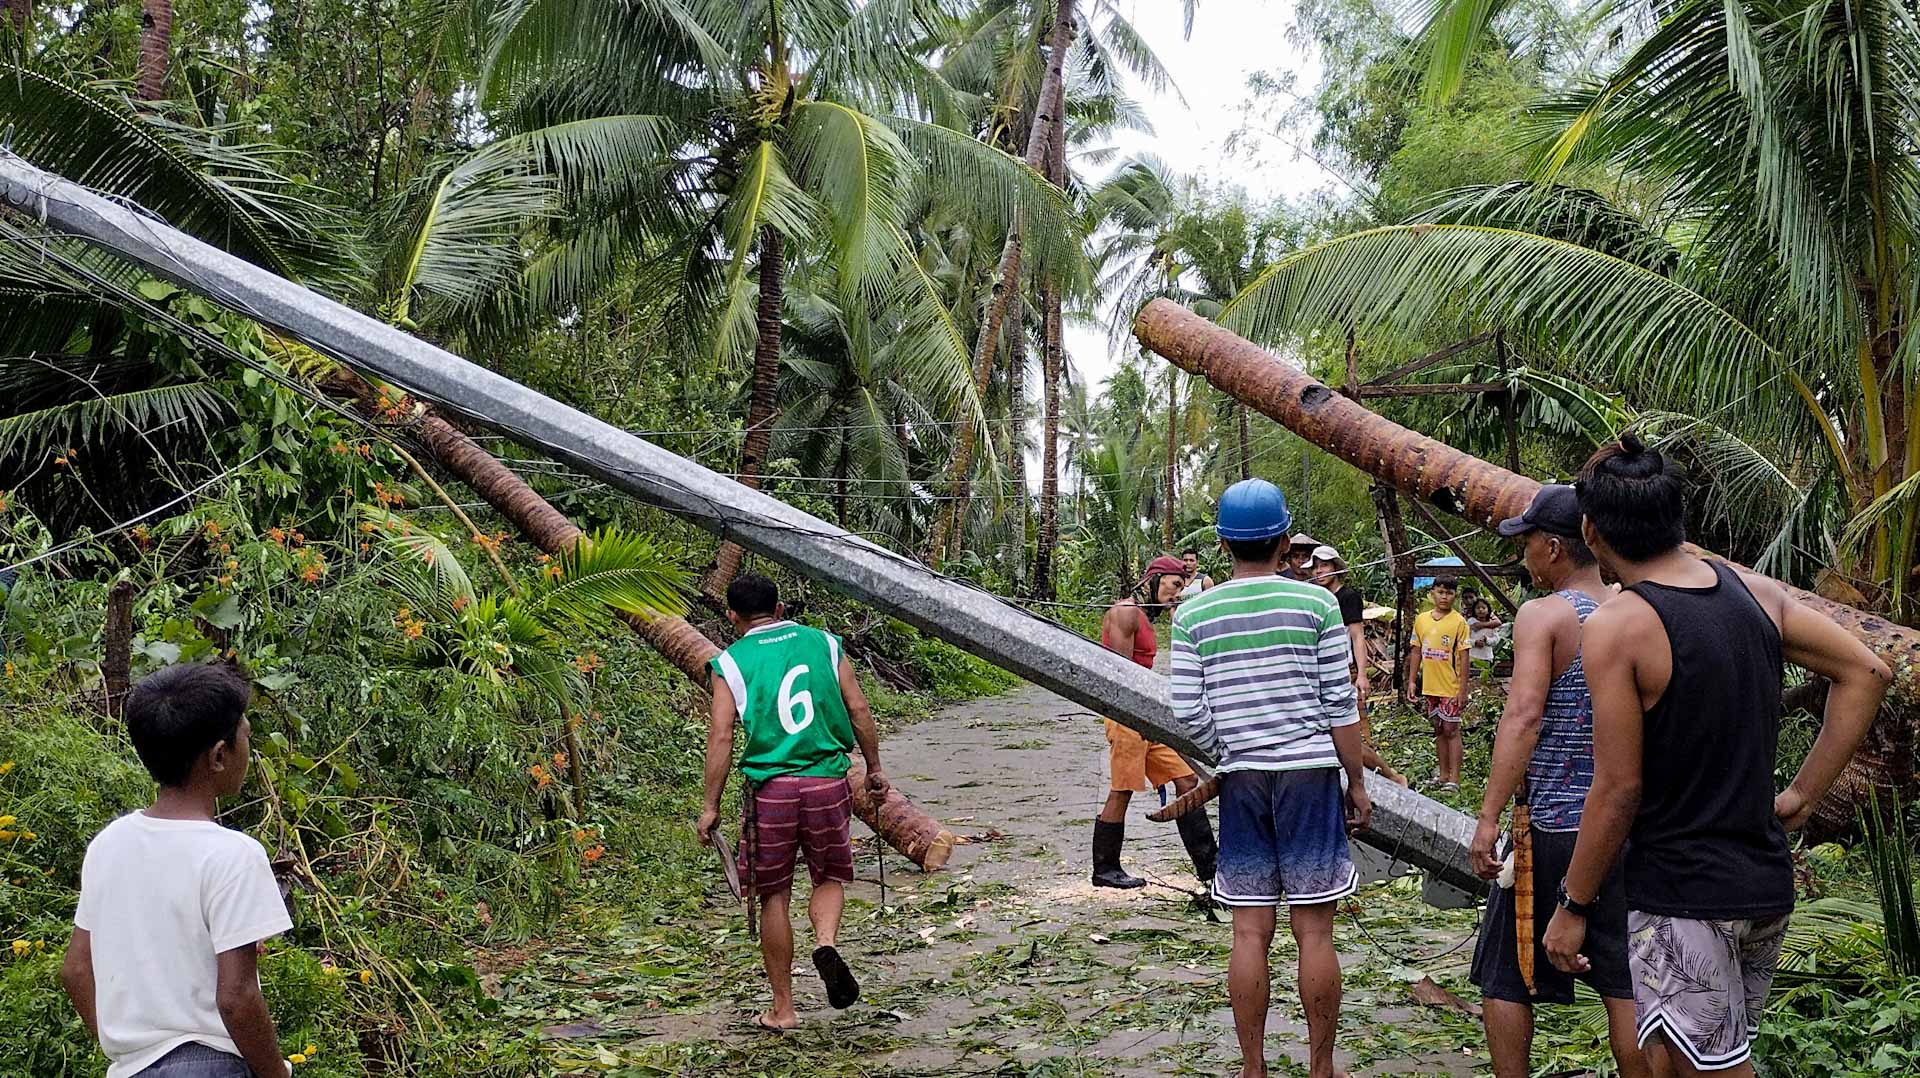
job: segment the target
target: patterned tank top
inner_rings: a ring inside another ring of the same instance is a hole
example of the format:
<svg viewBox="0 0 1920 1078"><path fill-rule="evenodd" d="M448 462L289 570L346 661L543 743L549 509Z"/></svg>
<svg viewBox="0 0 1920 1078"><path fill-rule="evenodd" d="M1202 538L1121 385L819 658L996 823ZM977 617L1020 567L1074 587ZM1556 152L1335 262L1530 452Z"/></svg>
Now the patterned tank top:
<svg viewBox="0 0 1920 1078"><path fill-rule="evenodd" d="M1578 651L1566 669L1553 679L1546 699L1540 736L1527 767L1528 805L1532 827L1546 832L1570 832L1579 830L1583 806L1594 776L1592 705L1581 656ZM1600 603L1582 592L1563 590L1554 593L1570 603L1582 625Z"/></svg>

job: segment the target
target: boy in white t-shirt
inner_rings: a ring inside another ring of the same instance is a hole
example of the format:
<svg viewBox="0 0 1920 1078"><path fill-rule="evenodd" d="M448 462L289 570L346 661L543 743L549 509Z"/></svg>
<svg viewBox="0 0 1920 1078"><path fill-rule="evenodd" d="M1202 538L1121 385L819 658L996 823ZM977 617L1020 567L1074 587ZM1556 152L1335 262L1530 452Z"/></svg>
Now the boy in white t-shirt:
<svg viewBox="0 0 1920 1078"><path fill-rule="evenodd" d="M152 807L120 817L93 839L85 855L74 931L61 974L71 1000L111 1062L106 1078L280 1078L289 1072L260 987L256 966L259 943L292 927L263 846L252 837L214 822L217 798L239 793L248 768L250 685L229 666L185 664L162 669L135 686L126 701L125 720L133 747L159 787Z"/></svg>

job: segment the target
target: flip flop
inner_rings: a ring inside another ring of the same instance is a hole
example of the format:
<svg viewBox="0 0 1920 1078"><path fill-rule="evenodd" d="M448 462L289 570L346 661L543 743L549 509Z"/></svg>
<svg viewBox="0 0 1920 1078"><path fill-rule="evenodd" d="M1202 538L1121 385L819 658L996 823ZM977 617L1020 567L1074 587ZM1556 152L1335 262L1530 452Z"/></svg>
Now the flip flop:
<svg viewBox="0 0 1920 1078"><path fill-rule="evenodd" d="M784 1027L771 1024L764 1013L757 1013L752 1020L752 1025L759 1031L776 1034L787 1034L799 1027Z"/></svg>
<svg viewBox="0 0 1920 1078"><path fill-rule="evenodd" d="M859 1000L860 989L850 969L834 947L822 946L813 951L813 961L825 984L830 1005L837 1009L846 1009Z"/></svg>

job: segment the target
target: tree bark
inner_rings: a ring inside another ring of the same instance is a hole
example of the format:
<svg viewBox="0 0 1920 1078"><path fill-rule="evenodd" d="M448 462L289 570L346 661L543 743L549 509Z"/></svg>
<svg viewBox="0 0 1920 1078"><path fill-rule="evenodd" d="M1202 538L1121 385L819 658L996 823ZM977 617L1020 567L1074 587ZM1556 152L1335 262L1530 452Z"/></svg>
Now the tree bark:
<svg viewBox="0 0 1920 1078"><path fill-rule="evenodd" d="M751 381L746 431L738 481L753 489L759 489L761 472L769 450L778 389L782 327L784 256L783 236L769 225L762 229L759 247L759 287L755 352ZM702 593L711 604L724 609L726 589L738 572L746 551L737 544L725 540L716 554L716 563L703 582Z"/></svg>
<svg viewBox="0 0 1920 1078"><path fill-rule="evenodd" d="M1023 292L1015 296L1011 302L1008 319L1009 345L1007 382L1009 410L1005 442L1012 490L1010 512L1009 575L1012 591L1019 595L1026 583L1026 540L1028 500L1024 457L1025 439L1025 369L1028 362L1025 326L1025 296Z"/></svg>
<svg viewBox="0 0 1920 1078"><path fill-rule="evenodd" d="M1063 360L1061 301L1057 287L1050 281L1043 286L1043 394L1044 400L1042 477L1031 596L1036 599L1051 601L1055 598L1054 560L1059 528L1059 463L1058 459L1061 381Z"/></svg>
<svg viewBox="0 0 1920 1078"><path fill-rule="evenodd" d="M158 100L164 97L166 77L170 54L172 13L170 0L141 0L141 23L137 83L137 92L143 100Z"/></svg>
<svg viewBox="0 0 1920 1078"><path fill-rule="evenodd" d="M132 614L135 592L133 584L125 579L112 584L107 597L103 630L103 650L101 667L103 684L103 709L112 719L121 717L131 685Z"/></svg>
<svg viewBox="0 0 1920 1078"><path fill-rule="evenodd" d="M1262 411L1306 440L1408 494L1485 528L1524 511L1541 484L1465 453L1402 426L1327 388L1302 370L1276 360L1262 348L1167 300L1157 299L1144 306L1134 325L1139 342L1189 373L1200 375L1222 391ZM1868 738L1819 808L1822 818L1850 817L1855 800L1869 786L1892 787L1908 798L1914 793L1914 733L1920 701L1920 631L1783 583L1795 600L1835 621L1886 660L1893 672L1893 686ZM1688 543L1688 551L1709 559L1720 557Z"/></svg>
<svg viewBox="0 0 1920 1078"><path fill-rule="evenodd" d="M1063 139L1064 60L1073 35L1073 0L1060 0L1058 14L1050 35L1050 53L1037 100L1036 115L1029 131L1025 162L1037 172L1045 173L1049 139ZM1008 305L1018 290L1022 251L1021 225L1017 219L1008 233L985 308L973 359L973 374L977 397L984 399ZM930 547L930 562L937 568L948 555L950 543L957 547L965 520L974 450L978 434L970 413L962 411L956 430L956 443L948 477L949 505L947 514L937 523Z"/></svg>
<svg viewBox="0 0 1920 1078"><path fill-rule="evenodd" d="M550 555L557 555L572 549L585 534L499 460L429 408L412 428L424 447L445 468L496 509L531 542ZM865 794L863 781L855 783L854 808L859 817L883 839L929 872L944 864L956 839L934 819L894 789L883 805L875 806ZM709 681L708 663L721 649L685 619L667 616L650 617L621 613L617 615L663 657L704 691ZM364 379L344 367L338 368L329 388L348 394L370 416L379 417L378 394ZM864 769L856 759L855 766L864 778Z"/></svg>
<svg viewBox="0 0 1920 1078"><path fill-rule="evenodd" d="M1234 407L1237 418L1239 441L1239 477L1242 481L1251 477L1251 460L1250 425L1247 408L1243 403L1236 401Z"/></svg>
<svg viewBox="0 0 1920 1078"><path fill-rule="evenodd" d="M1165 462L1165 486L1166 502L1163 529L1163 546L1170 550L1176 540L1175 506L1177 493L1176 486L1176 442L1178 430L1179 409L1178 392L1178 369L1170 369L1169 374L1168 397L1168 423Z"/></svg>

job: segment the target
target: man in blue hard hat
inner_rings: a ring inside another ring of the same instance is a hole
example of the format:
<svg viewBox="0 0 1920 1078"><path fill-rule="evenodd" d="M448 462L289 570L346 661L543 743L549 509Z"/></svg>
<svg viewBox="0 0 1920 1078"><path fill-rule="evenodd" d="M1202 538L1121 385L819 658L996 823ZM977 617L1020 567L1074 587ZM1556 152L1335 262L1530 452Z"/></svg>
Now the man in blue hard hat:
<svg viewBox="0 0 1920 1078"><path fill-rule="evenodd" d="M1326 588L1277 576L1292 520L1282 491L1266 480L1248 479L1230 486L1219 502L1217 532L1233 563L1232 577L1181 605L1173 616L1171 706L1176 723L1218 759L1220 839L1212 897L1232 910L1234 937L1228 978L1244 1078L1265 1078L1264 1042L1270 995L1269 958L1279 905L1286 905L1299 954L1299 989L1309 1028L1311 1076L1330 1078L1342 987L1332 933L1337 901L1354 893L1359 882L1348 843L1348 830L1366 825L1372 809L1365 791L1359 717L1349 669L1351 648L1338 601Z"/></svg>

